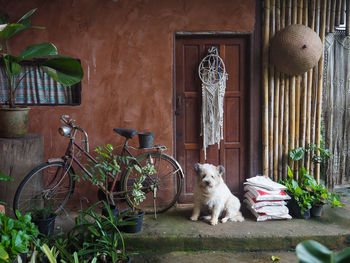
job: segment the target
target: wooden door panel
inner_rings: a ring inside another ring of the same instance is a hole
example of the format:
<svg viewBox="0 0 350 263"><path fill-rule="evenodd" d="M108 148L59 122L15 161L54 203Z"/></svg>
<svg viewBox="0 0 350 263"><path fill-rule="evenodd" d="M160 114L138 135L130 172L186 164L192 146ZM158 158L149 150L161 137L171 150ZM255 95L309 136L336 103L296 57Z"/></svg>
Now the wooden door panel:
<svg viewBox="0 0 350 263"><path fill-rule="evenodd" d="M206 162L216 165L220 164L224 165L226 172L224 178L230 189L236 194L242 191L242 187L246 172L246 156L247 148L246 137L247 129L246 125L247 121L246 110L247 108L246 99L248 87L246 87L247 69L247 62L249 62L249 55L247 52L248 41L246 37L242 36L222 37L177 37L175 47L175 92L176 108L175 112L176 116L176 158L184 169L185 175L184 190L179 202L188 203L193 201L193 190L196 177L193 167L196 162ZM202 139L200 135L201 125L201 82L198 75L198 67L200 62L208 53L208 49L213 46L217 47L222 58L223 58L228 76L224 101L224 139L220 143L220 149L215 145L207 147L207 160L204 160L204 155L202 149Z"/></svg>
<svg viewBox="0 0 350 263"><path fill-rule="evenodd" d="M233 98L226 98L224 104L224 115L225 113L230 116L229 118L225 118L225 142L239 142L240 140L240 99L236 97L231 97Z"/></svg>

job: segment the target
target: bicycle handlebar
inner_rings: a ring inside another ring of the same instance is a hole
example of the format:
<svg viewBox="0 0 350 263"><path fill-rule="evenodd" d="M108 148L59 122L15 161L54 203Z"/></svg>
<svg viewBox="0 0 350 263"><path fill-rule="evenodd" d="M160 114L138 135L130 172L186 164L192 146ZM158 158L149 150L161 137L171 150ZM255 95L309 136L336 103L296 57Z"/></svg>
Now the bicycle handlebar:
<svg viewBox="0 0 350 263"><path fill-rule="evenodd" d="M72 119L71 120L69 115L62 115L60 118L61 121L67 125L74 129L73 134L72 136L71 134L71 138L75 138L76 131L78 130L82 133L84 134L85 140L81 140L82 144L85 144L85 149L88 153L89 152L89 148L88 135L86 131L80 127L75 125L74 126L75 120Z"/></svg>

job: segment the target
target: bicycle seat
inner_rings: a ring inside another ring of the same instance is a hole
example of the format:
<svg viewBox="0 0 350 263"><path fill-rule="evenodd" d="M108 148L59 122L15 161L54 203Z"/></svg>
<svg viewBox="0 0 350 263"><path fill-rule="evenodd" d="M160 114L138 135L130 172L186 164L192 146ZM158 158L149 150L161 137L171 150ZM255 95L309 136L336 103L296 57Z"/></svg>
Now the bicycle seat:
<svg viewBox="0 0 350 263"><path fill-rule="evenodd" d="M126 129L114 128L113 130L117 133L124 137L129 138L127 139L131 139L134 135L138 134L138 131L133 129Z"/></svg>

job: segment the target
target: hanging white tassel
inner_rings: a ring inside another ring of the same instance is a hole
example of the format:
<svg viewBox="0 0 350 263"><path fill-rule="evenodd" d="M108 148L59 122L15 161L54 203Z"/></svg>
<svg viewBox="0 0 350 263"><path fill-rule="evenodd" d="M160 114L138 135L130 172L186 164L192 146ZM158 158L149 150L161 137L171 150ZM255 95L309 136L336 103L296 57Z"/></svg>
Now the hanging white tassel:
<svg viewBox="0 0 350 263"><path fill-rule="evenodd" d="M212 48L208 51L211 53L202 60L199 67L199 75L202 81L202 105L201 128L201 134L203 138L203 145L204 157L206 160L206 148L210 145L218 144L218 149L220 149L220 142L223 138L223 130L224 98L226 86L227 75L223 61L219 56L216 48Z"/></svg>

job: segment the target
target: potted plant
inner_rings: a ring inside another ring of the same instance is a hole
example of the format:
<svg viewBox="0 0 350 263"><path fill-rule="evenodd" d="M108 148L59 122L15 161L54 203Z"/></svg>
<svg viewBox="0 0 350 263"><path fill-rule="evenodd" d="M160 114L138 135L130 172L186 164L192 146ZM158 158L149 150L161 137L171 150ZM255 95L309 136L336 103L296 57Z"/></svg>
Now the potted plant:
<svg viewBox="0 0 350 263"><path fill-rule="evenodd" d="M30 212L22 216L17 210L16 213L17 219L8 218L4 213L0 213L0 237L1 235L0 244L0 262L11 262L22 254L24 253L28 253L32 244L33 238L36 238L38 236L39 232L35 225L31 221L31 217Z"/></svg>
<svg viewBox="0 0 350 263"><path fill-rule="evenodd" d="M13 181L14 179L15 178L5 175L7 174L1 173L0 174L0 181ZM6 203L0 201L0 213L5 213L5 207Z"/></svg>
<svg viewBox="0 0 350 263"><path fill-rule="evenodd" d="M53 206L51 203L46 203L43 207L38 206L35 208L31 209L32 216L32 220L38 228L39 231L41 235L45 236L49 236L53 234L54 232L54 228L55 222L57 215L54 211Z"/></svg>
<svg viewBox="0 0 350 263"><path fill-rule="evenodd" d="M298 205L303 208L309 207L310 209L311 216L318 217L322 215L323 207L324 204L331 204L332 207L342 206L346 205L339 202L340 196L336 194L330 193L327 189L324 184L318 183L314 177L307 173L306 169L302 166L299 171L300 177L299 183L293 180L293 175L289 167L288 170L288 179L283 182L289 189L290 187L292 191L297 189L298 193L304 192L301 203L305 201L305 207L300 204ZM332 155L329 150L322 147L318 147L314 144L310 144L307 148L299 147L290 151L289 156L293 161L297 161L302 160L307 152L312 152L312 161L315 163L319 163L322 165L326 159L330 158ZM320 154L315 154L316 149ZM297 184L300 189L299 191L296 186ZM290 184L293 186L288 187Z"/></svg>
<svg viewBox="0 0 350 263"><path fill-rule="evenodd" d="M309 219L310 217L310 210L312 206L312 199L310 195L310 192L307 190L295 180L292 172L289 166L288 168L288 178L280 182L283 184L288 188L287 193L291 196L291 200L287 203L287 206L292 217L298 218Z"/></svg>
<svg viewBox="0 0 350 263"><path fill-rule="evenodd" d="M115 198L107 191L110 189L112 183L110 175L116 178L121 171L120 164L128 165L133 158L128 156L121 156L117 154L114 154L114 149L113 145L109 144L105 144L104 146L99 146L94 150L97 154L96 159L97 163L90 159L88 161L87 167L91 176L85 173L81 175L76 175L76 180L80 181L81 180L88 181L94 185L100 186L98 194L99 200L103 200L107 202L113 213L117 215L119 212L115 202ZM118 190L121 182L117 181L115 186L114 186L116 190ZM132 166L139 171L142 171L137 165Z"/></svg>
<svg viewBox="0 0 350 263"><path fill-rule="evenodd" d="M112 262L110 263L128 262L129 258L126 251L123 235L119 229L123 225L127 223L122 220L123 215L114 216L112 211L109 206L105 201L99 201L91 206L87 209L79 212L81 215L77 217L75 226L68 234L66 239L62 240L57 240L53 245L58 249L62 261L62 258L66 262L76 262L75 258L79 259L78 262L90 262L96 258L98 262ZM105 216L95 212L96 208L100 206L101 204L106 207L107 215ZM75 251L76 255L74 256Z"/></svg>
<svg viewBox="0 0 350 263"><path fill-rule="evenodd" d="M0 52L4 69L4 73L8 80L9 94L8 105L0 107L0 121L2 124L0 128L0 137L22 137L27 133L28 114L29 108L24 108L16 107L15 98L19 85L23 78L29 71L23 72L21 62L25 60L30 60L38 58L49 58L36 61L36 64L53 79L65 86L71 86L80 81L83 77L83 69L78 61L68 56L59 56L57 49L53 44L48 42L44 43L34 44L26 47L17 55L13 54L9 43L11 39L19 33L31 28L42 29L44 27L31 26L31 16L37 9L32 9L15 23L10 23L8 14L0 16L0 38L3 43L0 47Z"/></svg>

